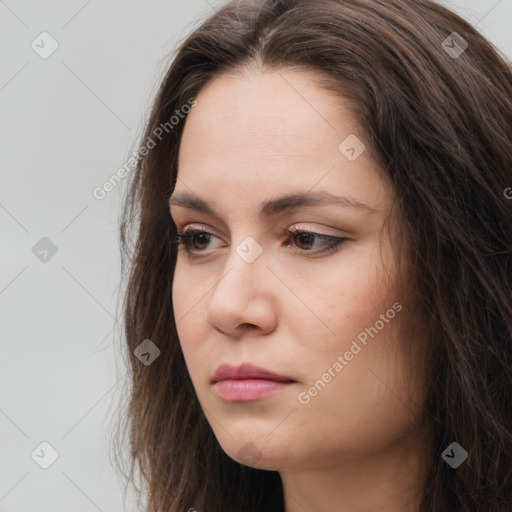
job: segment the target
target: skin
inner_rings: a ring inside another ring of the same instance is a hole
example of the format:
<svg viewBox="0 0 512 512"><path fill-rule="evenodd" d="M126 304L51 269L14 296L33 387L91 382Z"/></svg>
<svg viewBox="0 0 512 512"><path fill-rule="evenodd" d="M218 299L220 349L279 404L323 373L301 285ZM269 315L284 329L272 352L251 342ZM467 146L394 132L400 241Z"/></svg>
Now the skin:
<svg viewBox="0 0 512 512"><path fill-rule="evenodd" d="M411 432L421 415L422 385L409 380L396 329L403 310L385 324L347 363L322 389L305 404L298 401L350 347L359 334L376 323L400 298L395 291L396 279L392 245L387 233L379 240L379 233L392 204L391 190L376 171L365 151L352 162L337 148L348 135L360 133L342 99L318 87L311 71L283 69L270 72L252 68L241 74L222 74L197 95L198 104L187 117L180 149L178 179L174 194L189 192L213 203L220 217L171 204L171 214L180 234L191 225L214 236L188 243L197 252L191 260L180 245L173 284L173 304L181 346L196 394L220 446L234 460L257 468L279 471L284 486L286 512L317 512L410 511L419 511L419 497L425 483L425 445ZM217 367L226 362L236 366L247 361L293 379L294 383L272 395L252 402L227 402L220 397L210 382ZM363 203L375 210L329 205L286 211L267 219L258 217L260 202L294 192L310 191L325 191ZM311 255L327 245L321 238L307 239L285 234L292 227L348 238L335 253ZM263 252L250 264L235 251L249 235L256 240Z"/></svg>

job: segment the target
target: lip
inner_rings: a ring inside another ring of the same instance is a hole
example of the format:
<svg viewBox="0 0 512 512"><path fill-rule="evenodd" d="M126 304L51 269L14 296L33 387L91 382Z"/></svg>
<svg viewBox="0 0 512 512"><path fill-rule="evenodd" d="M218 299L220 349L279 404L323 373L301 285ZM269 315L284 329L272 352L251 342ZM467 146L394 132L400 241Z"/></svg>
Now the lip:
<svg viewBox="0 0 512 512"><path fill-rule="evenodd" d="M247 379L262 379L280 382L295 382L290 377L284 376L265 369L254 365L250 363L244 363L237 367L229 364L221 364L215 372L211 380L212 384L228 379L234 379L238 380Z"/></svg>
<svg viewBox="0 0 512 512"><path fill-rule="evenodd" d="M273 394L297 382L290 378L248 363L245 363L237 367L227 364L223 364L218 367L211 380L211 384L213 384L215 389L222 399L226 401L237 402L254 401Z"/></svg>

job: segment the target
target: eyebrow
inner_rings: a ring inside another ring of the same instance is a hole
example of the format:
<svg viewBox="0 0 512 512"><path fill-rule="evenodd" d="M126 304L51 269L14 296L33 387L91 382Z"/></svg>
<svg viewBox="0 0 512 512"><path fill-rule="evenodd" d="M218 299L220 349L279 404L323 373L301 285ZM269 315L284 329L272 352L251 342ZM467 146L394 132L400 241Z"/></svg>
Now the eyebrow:
<svg viewBox="0 0 512 512"><path fill-rule="evenodd" d="M295 193L264 201L260 205L260 217L270 217L288 210L295 210L304 207L313 207L333 204L344 207L348 207L375 213L379 211L367 205L350 198L334 195L328 192L318 191L317 192ZM169 206L180 206L215 216L220 217L212 204L193 194L186 192L172 194L169 201Z"/></svg>

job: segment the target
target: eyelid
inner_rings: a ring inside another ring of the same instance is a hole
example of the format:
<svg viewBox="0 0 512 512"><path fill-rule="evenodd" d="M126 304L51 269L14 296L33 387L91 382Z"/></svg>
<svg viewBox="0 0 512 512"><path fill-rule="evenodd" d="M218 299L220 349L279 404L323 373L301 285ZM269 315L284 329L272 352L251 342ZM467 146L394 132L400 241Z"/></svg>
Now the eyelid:
<svg viewBox="0 0 512 512"><path fill-rule="evenodd" d="M317 236L330 237L335 239L344 238L350 238L351 236L350 231L338 229L336 234L323 231L319 231L316 229L332 230L336 228L329 228L325 226L317 228L301 227L302 224L317 224L319 223L303 221L305 222L295 222L291 228L285 228L284 223L274 225L273 230L285 233L290 231L297 232L305 232L317 235ZM213 228L209 225L197 223L185 224L182 228L176 222L175 224L177 231L183 233L194 230L208 233L222 239L223 237L216 228Z"/></svg>
<svg viewBox="0 0 512 512"><path fill-rule="evenodd" d="M184 229L181 230L177 229L183 234L185 234L189 232L203 232L216 237L217 238L222 238L215 229L211 228L211 227L199 224L193 223L192 224L188 224Z"/></svg>
<svg viewBox="0 0 512 512"><path fill-rule="evenodd" d="M275 226L281 231L284 231L284 233L289 235L299 233L309 233L325 239L330 239L334 240L342 238L350 238L345 233L341 234L332 234L318 231L314 229L302 227L295 225L286 229L279 226ZM218 234L217 230L208 226L196 223L192 223L185 226L186 227L181 229L176 225L177 230L182 234L186 234L189 232L193 232L197 231L206 233L214 236L217 238L222 238L221 234Z"/></svg>
<svg viewBox="0 0 512 512"><path fill-rule="evenodd" d="M284 231L287 232L310 233L318 236L335 239L345 238L349 238L349 233L346 231L339 232L335 234L331 232L319 231L317 229L327 230L328 228L325 227L321 228L317 228L301 227L300 224L302 223L296 223L291 227ZM330 228L331 230L334 228Z"/></svg>

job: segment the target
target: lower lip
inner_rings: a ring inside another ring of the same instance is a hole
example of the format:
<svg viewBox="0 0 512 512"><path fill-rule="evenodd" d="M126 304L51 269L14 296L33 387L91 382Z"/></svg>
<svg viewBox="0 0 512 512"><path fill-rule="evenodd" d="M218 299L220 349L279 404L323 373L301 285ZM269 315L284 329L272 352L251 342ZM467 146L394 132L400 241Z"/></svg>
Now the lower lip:
<svg viewBox="0 0 512 512"><path fill-rule="evenodd" d="M263 379L225 379L214 384L215 388L222 399L229 401L251 401L263 398L283 389L294 382L286 382Z"/></svg>

